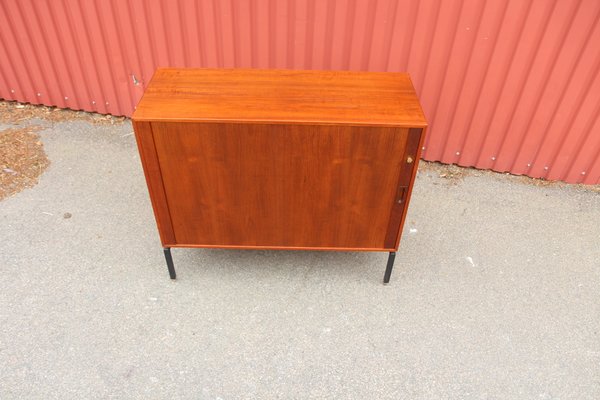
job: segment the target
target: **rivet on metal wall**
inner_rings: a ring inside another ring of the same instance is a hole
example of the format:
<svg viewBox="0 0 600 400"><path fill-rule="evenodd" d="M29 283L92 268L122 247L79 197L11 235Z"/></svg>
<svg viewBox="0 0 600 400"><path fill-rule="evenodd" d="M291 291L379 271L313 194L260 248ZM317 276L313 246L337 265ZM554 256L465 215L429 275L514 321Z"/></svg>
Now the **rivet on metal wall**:
<svg viewBox="0 0 600 400"><path fill-rule="evenodd" d="M425 146L423 146L422 148L423 152L425 150Z"/></svg>
<svg viewBox="0 0 600 400"><path fill-rule="evenodd" d="M497 157L493 156L492 155L491 160L495 161L497 159L495 158Z"/></svg>
<svg viewBox="0 0 600 400"><path fill-rule="evenodd" d="M37 96L40 97L41 95L41 93L37 93Z"/></svg>
<svg viewBox="0 0 600 400"><path fill-rule="evenodd" d="M586 173L587 172L583 171L582 170L581 175L585 175Z"/></svg>
<svg viewBox="0 0 600 400"><path fill-rule="evenodd" d="M531 163L529 163L528 162L527 167L531 167Z"/></svg>
<svg viewBox="0 0 600 400"><path fill-rule="evenodd" d="M15 90L13 89L11 89L11 93L15 93Z"/></svg>
<svg viewBox="0 0 600 400"><path fill-rule="evenodd" d="M548 170L549 168L550 167L546 166L545 165L544 170Z"/></svg>
<svg viewBox="0 0 600 400"><path fill-rule="evenodd" d="M66 96L65 95L64 100L68 100L68 97Z"/></svg>
<svg viewBox="0 0 600 400"><path fill-rule="evenodd" d="M106 104L108 107L109 103L110 102L105 102L105 106Z"/></svg>
<svg viewBox="0 0 600 400"><path fill-rule="evenodd" d="M96 101L93 100L91 103L94 105L96 104Z"/></svg>
<svg viewBox="0 0 600 400"><path fill-rule="evenodd" d="M457 151L455 154L458 156L459 154L460 156L460 152Z"/></svg>

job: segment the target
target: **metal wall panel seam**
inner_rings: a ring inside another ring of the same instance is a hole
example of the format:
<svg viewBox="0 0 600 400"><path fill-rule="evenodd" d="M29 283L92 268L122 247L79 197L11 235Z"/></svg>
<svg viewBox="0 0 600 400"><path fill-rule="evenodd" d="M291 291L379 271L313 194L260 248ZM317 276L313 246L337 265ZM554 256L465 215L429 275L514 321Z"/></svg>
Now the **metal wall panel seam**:
<svg viewBox="0 0 600 400"><path fill-rule="evenodd" d="M554 2L541 19L544 22L539 30L535 34L533 49L529 53L528 61L524 64L528 66L526 74L520 80L519 89L518 93L513 102L507 117L503 121L503 134L500 141L494 150L496 157L492 164L492 169L500 171L508 171L502 164L507 164L504 160L505 157L503 151L511 132L514 122L514 118L518 109L525 108L520 104L524 101L524 94L527 83L530 81L530 77L533 70L532 66L537 58L540 50L540 45L545 35L548 28L548 22L554 12L557 2ZM509 141L508 143L513 143Z"/></svg>
<svg viewBox="0 0 600 400"><path fill-rule="evenodd" d="M556 65L556 61L559 56L564 45L569 27L571 27L581 2L578 2L573 8L568 18L569 22L568 24L564 24L562 34L559 35L561 39L559 43L555 43L553 49L552 62L547 65L542 81L548 81ZM546 87L539 88L535 96L534 104L529 113L529 117L523 131L528 132L531 126L534 117L537 113L543 99ZM509 163L509 167L505 170L510 171L514 169L520 152L527 137L526 135L521 135L521 137L517 139L516 151L507 150L513 157ZM537 150L534 150L533 155L533 163L537 162L536 161ZM547 174L551 165L548 161L544 163L549 166L543 176L547 175ZM499 152L500 154L505 145L504 141ZM547 134L544 136L540 136L540 138L548 137ZM557 106L559 100L557 98ZM539 149L539 144L536 148ZM548 132L545 130L542 132Z"/></svg>
<svg viewBox="0 0 600 400"><path fill-rule="evenodd" d="M426 36L429 40L426 40L427 46L426 57L421 66L422 73L421 79L414 84L418 95L425 101L423 93L424 89L419 88L419 82L423 82L422 85L427 81L427 75L429 63L429 59L431 55L433 42L439 14L439 7L434 7L434 15L432 24L426 26L427 32ZM429 123L428 135L425 137L425 143L427 157L431 151L431 144L434 140L436 133L433 129L433 125L436 117L435 113L427 109L426 113ZM433 101L435 101L435 97L433 97ZM424 2L419 3L424 5ZM418 11L417 16L420 15ZM409 67L410 63L406 65ZM406 68L410 71L410 68ZM415 25L416 30L417 25Z"/></svg>
<svg viewBox="0 0 600 400"><path fill-rule="evenodd" d="M482 1L480 10L476 14L476 18L477 24L474 30L475 34L473 39L471 41L466 61L462 69L459 87L460 89L452 94L453 97L450 99L450 103L453 104L452 110L449 121L446 125L450 128L449 132L455 132L452 128L454 125L455 117L457 113L457 108L467 80L466 74L472 58L474 48L481 24L481 18L486 3ZM442 154L448 153L448 142L451 135L445 135L442 146ZM460 162L463 155L462 147L456 146L457 158L458 162ZM450 152L454 152L454 149L450 149ZM457 34L457 30L455 30L455 37ZM453 48L456 41L453 41ZM458 22L457 27L458 29Z"/></svg>
<svg viewBox="0 0 600 400"><path fill-rule="evenodd" d="M494 103L496 106L489 110L489 115L482 131L482 137L478 155L476 159L475 165L485 165L489 168L494 169L494 165L497 158L497 150L493 149L491 152L490 162L485 152L485 148L490 139L489 134L496 116L497 107L504 95L509 76L513 68L515 61L519 43L527 24L527 19L531 12L533 6L533 2L525 2L526 9L522 16L520 27L517 35L513 35L514 37L512 46L512 52L506 55L509 61L502 64L503 73L499 76L496 76L494 80L501 82L494 96ZM494 53L491 60L494 60ZM489 62L491 66L493 61ZM491 79L492 77L485 77Z"/></svg>
<svg viewBox="0 0 600 400"><path fill-rule="evenodd" d="M565 94L572 84L573 79L575 79L574 72L581 61L582 57L594 31L594 27L600 19L600 13L598 13L594 22L590 27L583 45L581 46L568 74L560 99L551 113L552 116L546 125L544 131L548 131L559 114L557 114L565 98ZM590 74L583 80L582 90L575 104L571 103L570 108L574 110L580 109L582 103L589 93L594 75ZM566 131L554 147L549 164L552 166L544 176L545 177L549 176L556 167L557 163L557 159L567 137ZM540 143L533 157L533 162L535 165L539 153L539 149L543 146L548 138L548 134L541 137ZM600 51L595 63L595 69L600 68ZM573 119L574 113L569 119ZM585 132L582 136L585 138Z"/></svg>
<svg viewBox="0 0 600 400"><path fill-rule="evenodd" d="M466 115L474 116L482 95L484 86L488 77L491 62L497 49L501 30L508 8L508 2L503 2L503 8L497 23L497 27L493 31L493 43L487 57L487 61L484 66L480 74L480 78L477 84L477 94L472 102L472 105L464 111ZM464 151L459 162L464 160L467 155L470 157L470 160L463 163L463 165L470 166L476 165L478 159L481 155L481 151L469 153L466 149L466 143L478 140L472 133L472 123L474 118L467 119L467 123L462 132L458 131L457 135L460 135L459 146ZM449 124L448 128L450 132L455 132L453 124ZM469 64L466 69L469 69ZM465 80L468 78L465 75ZM456 114L459 111L455 110ZM484 15L482 13L482 20Z"/></svg>

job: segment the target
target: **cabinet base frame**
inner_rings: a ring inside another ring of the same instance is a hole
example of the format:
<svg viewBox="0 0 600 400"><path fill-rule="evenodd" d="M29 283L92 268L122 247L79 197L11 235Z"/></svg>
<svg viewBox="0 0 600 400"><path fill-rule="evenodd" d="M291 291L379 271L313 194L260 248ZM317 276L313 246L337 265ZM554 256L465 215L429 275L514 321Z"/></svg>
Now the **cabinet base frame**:
<svg viewBox="0 0 600 400"><path fill-rule="evenodd" d="M175 280L176 278L176 274L173 261L170 247L163 248L170 279ZM389 283L395 259L396 252L392 250L389 254L385 272L383 282L385 284Z"/></svg>

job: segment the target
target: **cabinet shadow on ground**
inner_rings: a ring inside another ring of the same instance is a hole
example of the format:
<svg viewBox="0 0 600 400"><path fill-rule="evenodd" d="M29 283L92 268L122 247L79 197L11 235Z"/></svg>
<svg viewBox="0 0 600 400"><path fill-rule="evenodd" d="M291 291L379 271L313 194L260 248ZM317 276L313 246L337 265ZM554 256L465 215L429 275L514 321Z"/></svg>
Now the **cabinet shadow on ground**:
<svg viewBox="0 0 600 400"><path fill-rule="evenodd" d="M282 279L333 279L349 281L364 280L381 282L385 269L389 252L298 250L256 250L192 248L173 248L172 252L178 279L200 279L204 276L220 275L225 279L231 277L243 277L257 280ZM165 274L167 268L165 263Z"/></svg>

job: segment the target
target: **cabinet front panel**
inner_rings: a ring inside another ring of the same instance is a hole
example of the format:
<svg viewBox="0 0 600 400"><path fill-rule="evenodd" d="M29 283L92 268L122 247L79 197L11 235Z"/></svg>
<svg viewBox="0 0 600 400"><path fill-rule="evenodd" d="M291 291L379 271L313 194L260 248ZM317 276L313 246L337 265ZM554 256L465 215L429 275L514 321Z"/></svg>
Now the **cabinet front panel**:
<svg viewBox="0 0 600 400"><path fill-rule="evenodd" d="M371 127L251 124L153 122L152 130L177 245L357 248L384 249L392 210L396 201L401 168L406 167L402 160L405 151L408 129Z"/></svg>

